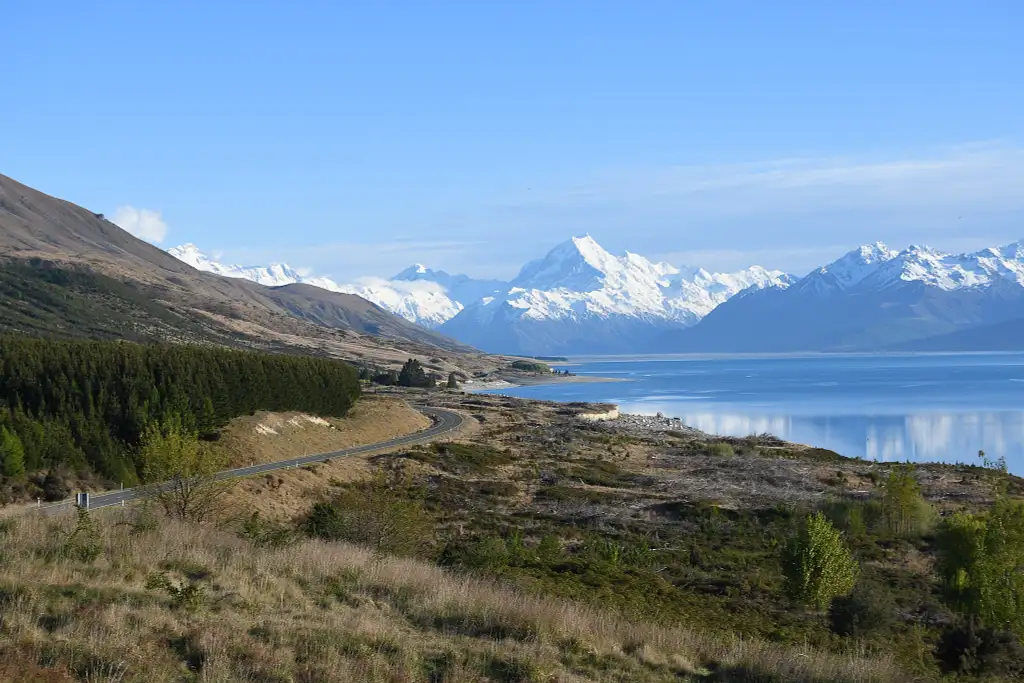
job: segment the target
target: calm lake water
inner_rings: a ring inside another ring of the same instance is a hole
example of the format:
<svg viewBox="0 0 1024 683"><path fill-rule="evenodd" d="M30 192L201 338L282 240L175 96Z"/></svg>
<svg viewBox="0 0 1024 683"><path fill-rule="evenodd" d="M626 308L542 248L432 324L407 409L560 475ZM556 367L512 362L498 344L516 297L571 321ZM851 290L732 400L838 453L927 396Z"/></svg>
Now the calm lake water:
<svg viewBox="0 0 1024 683"><path fill-rule="evenodd" d="M565 401L604 401L618 404L625 413L662 414L683 419L685 423L711 433L741 436L767 431L787 440L828 448L845 455L888 461L976 462L979 449L991 456L1005 455L1011 472L1024 475L1024 353L997 354L938 354L686 357L680 356L579 358L564 367L577 374L630 380L626 381L521 387L495 392L521 397Z"/></svg>

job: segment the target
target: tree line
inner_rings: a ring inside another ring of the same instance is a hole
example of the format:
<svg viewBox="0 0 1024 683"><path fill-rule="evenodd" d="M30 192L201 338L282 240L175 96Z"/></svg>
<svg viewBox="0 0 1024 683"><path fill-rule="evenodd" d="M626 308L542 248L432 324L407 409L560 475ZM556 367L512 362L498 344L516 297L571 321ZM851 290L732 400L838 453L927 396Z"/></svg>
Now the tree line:
<svg viewBox="0 0 1024 683"><path fill-rule="evenodd" d="M95 341L61 341L4 336L0 338L0 475L11 476L61 466L98 473L109 480L135 484L144 469L139 447L148 425L177 419L185 429L210 439L229 419L263 410L277 411L294 410L327 416L344 416L361 394L356 370L346 363L332 359L281 355L201 346Z"/></svg>

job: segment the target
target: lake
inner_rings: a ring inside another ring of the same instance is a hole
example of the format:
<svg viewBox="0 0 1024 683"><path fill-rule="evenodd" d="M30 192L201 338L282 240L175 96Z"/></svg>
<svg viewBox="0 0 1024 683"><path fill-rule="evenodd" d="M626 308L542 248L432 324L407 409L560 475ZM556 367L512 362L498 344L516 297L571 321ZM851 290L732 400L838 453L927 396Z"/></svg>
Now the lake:
<svg viewBox="0 0 1024 683"><path fill-rule="evenodd" d="M844 455L888 461L978 462L977 452L1006 457L1011 472L1024 475L1024 353L991 354L922 354L767 356L717 356L585 357L560 366L577 374L628 380L623 382L564 383L504 389L492 392L521 397L562 401L599 401L617 403L623 412L679 417L687 424L710 433L739 436L767 432L787 440L832 449Z"/></svg>

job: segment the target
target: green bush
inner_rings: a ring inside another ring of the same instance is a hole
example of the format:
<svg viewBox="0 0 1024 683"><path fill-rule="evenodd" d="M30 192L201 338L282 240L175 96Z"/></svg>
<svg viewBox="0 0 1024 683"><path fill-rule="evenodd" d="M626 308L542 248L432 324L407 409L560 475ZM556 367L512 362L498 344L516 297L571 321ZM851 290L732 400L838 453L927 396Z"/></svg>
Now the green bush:
<svg viewBox="0 0 1024 683"><path fill-rule="evenodd" d="M23 444L15 432L5 427L0 427L0 474L6 477L15 478L25 475L24 449Z"/></svg>
<svg viewBox="0 0 1024 683"><path fill-rule="evenodd" d="M89 511L83 508L76 508L77 517L75 527L64 541L62 549L65 555L83 563L91 564L103 553L103 545L100 530L91 516Z"/></svg>
<svg viewBox="0 0 1024 683"><path fill-rule="evenodd" d="M551 372L551 368L546 364L538 361L516 360L511 363L511 367L515 369L530 372L549 374Z"/></svg>
<svg viewBox="0 0 1024 683"><path fill-rule="evenodd" d="M370 483L344 490L329 501L315 503L304 525L307 534L324 539L342 541L369 547L376 553L414 556L424 554L429 547L433 532L433 525L420 499L405 497L411 492L402 483L387 483L383 476L378 476Z"/></svg>
<svg viewBox="0 0 1024 683"><path fill-rule="evenodd" d="M876 532L883 523L882 503L877 500L844 500L831 503L825 507L824 513L834 525L850 539L862 539L872 532Z"/></svg>
<svg viewBox="0 0 1024 683"><path fill-rule="evenodd" d="M839 533L822 513L817 512L807 518L796 536L790 540L783 552L783 570L787 595L796 602L821 609L826 609L835 597L848 594L853 587L858 573L858 568L845 545Z"/></svg>
<svg viewBox="0 0 1024 683"><path fill-rule="evenodd" d="M733 456L735 453L733 446L725 442L714 442L706 445L704 450L708 455L717 456Z"/></svg>
<svg viewBox="0 0 1024 683"><path fill-rule="evenodd" d="M864 638L876 634L887 634L895 624L892 596L886 591L871 584L860 583L849 595L834 598L829 610L830 627L834 633L846 637Z"/></svg>
<svg viewBox="0 0 1024 683"><path fill-rule="evenodd" d="M966 617L978 617L985 626L1014 632L1024 638L1024 548L1024 506L1002 498L987 517L959 513L943 523L937 536L938 569L951 606Z"/></svg>
<svg viewBox="0 0 1024 683"><path fill-rule="evenodd" d="M299 540L293 528L283 525L274 523L261 519L259 512L253 512L251 516L246 519L238 533L239 537L250 541L256 548L282 548L293 544Z"/></svg>
<svg viewBox="0 0 1024 683"><path fill-rule="evenodd" d="M146 589L163 591L168 595L174 608L190 612L198 611L205 606L207 599L206 588L197 579L189 578L176 583L169 578L166 572L155 572L148 577L145 585Z"/></svg>
<svg viewBox="0 0 1024 683"><path fill-rule="evenodd" d="M1001 681L1020 680L1024 673L1024 648L1015 634L982 626L977 619L971 618L948 627L941 635L934 654L944 673L975 676L989 676Z"/></svg>

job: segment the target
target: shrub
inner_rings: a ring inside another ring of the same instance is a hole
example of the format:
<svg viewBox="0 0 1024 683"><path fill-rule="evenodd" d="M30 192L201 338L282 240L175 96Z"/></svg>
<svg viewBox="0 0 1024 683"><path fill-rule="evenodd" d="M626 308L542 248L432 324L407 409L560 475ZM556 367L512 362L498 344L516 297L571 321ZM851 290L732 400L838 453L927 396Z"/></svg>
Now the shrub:
<svg viewBox="0 0 1024 683"><path fill-rule="evenodd" d="M206 605L206 593L205 588L198 580L189 578L176 583L171 580L165 572L155 572L148 577L145 585L146 589L163 591L170 597L172 606L189 612L197 611Z"/></svg>
<svg viewBox="0 0 1024 683"><path fill-rule="evenodd" d="M880 502L876 500L845 500L831 503L824 509L824 513L834 525L844 533L848 538L855 539L864 538L871 530L877 530L883 518L882 507Z"/></svg>
<svg viewBox="0 0 1024 683"><path fill-rule="evenodd" d="M961 512L944 522L937 537L938 567L951 605L966 617L978 617L986 626L1013 631L1024 638L1024 573L1020 570L1024 562L1024 507L1004 499L997 502L987 519Z"/></svg>
<svg viewBox="0 0 1024 683"><path fill-rule="evenodd" d="M103 553L103 546L99 530L88 510L81 508L76 508L77 516L75 527L64 541L63 550L66 555L80 562L91 564Z"/></svg>
<svg viewBox="0 0 1024 683"><path fill-rule="evenodd" d="M547 364L538 361L522 360L516 360L511 363L511 367L515 369L529 372L542 373L547 374L551 373L551 369Z"/></svg>
<svg viewBox="0 0 1024 683"><path fill-rule="evenodd" d="M849 595L836 597L832 602L829 611L830 626L833 632L841 636L862 638L872 634L889 632L895 623L892 599L885 591L870 584L860 583Z"/></svg>
<svg viewBox="0 0 1024 683"><path fill-rule="evenodd" d="M25 472L24 449L23 444L15 432L5 427L0 427L0 474L6 477L15 478L23 476Z"/></svg>
<svg viewBox="0 0 1024 683"><path fill-rule="evenodd" d="M797 535L790 540L783 552L783 569L787 595L797 602L820 609L828 608L833 598L849 593L853 587L858 573L858 568L845 545L840 534L822 513L818 512L808 517Z"/></svg>
<svg viewBox="0 0 1024 683"><path fill-rule="evenodd" d="M706 444L705 451L708 455L717 456L733 456L735 453L733 446L725 442L715 442Z"/></svg>
<svg viewBox="0 0 1024 683"><path fill-rule="evenodd" d="M941 636L935 650L935 656L944 673L992 676L1000 680L1019 680L1024 674L1024 647L1013 633L984 627L976 619L970 618L947 628Z"/></svg>
<svg viewBox="0 0 1024 683"><path fill-rule="evenodd" d="M246 519L238 533L239 537L250 541L256 548L279 548L288 546L297 542L298 538L294 530L285 525L277 524L261 519L259 512L253 512L251 516Z"/></svg>
<svg viewBox="0 0 1024 683"><path fill-rule="evenodd" d="M162 506L169 516L201 522L213 514L226 487L225 482L216 480L216 473L224 467L225 461L204 443L200 442L195 431L188 429L180 417L173 416L162 422L150 424L143 433L139 455L143 468L144 479L153 496Z"/></svg>
<svg viewBox="0 0 1024 683"><path fill-rule="evenodd" d="M343 491L330 501L316 503L304 525L307 534L328 540L337 540L365 546L380 554L421 555L426 551L433 536L433 527L420 499L407 497L409 491L401 483L389 484L379 475L370 483Z"/></svg>

